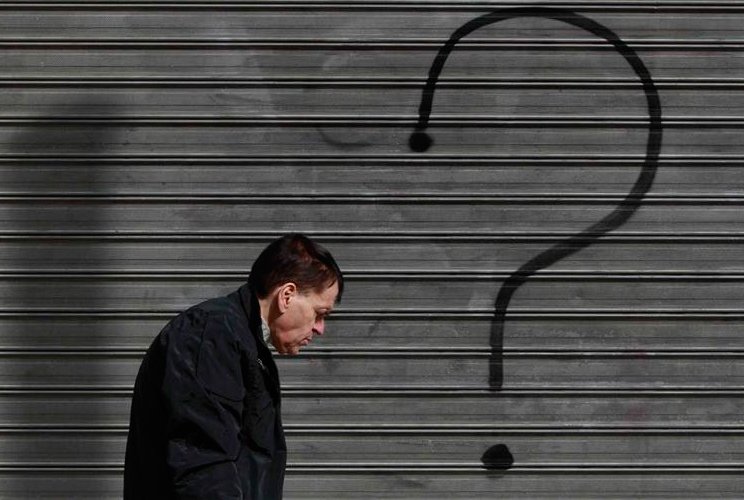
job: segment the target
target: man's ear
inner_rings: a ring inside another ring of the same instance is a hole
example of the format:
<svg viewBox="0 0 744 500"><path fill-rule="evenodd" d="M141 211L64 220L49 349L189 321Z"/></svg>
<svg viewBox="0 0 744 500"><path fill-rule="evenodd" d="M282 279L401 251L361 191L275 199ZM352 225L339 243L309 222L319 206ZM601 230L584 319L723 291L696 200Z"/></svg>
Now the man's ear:
<svg viewBox="0 0 744 500"><path fill-rule="evenodd" d="M288 308L291 302L297 293L297 287L292 281L280 286L276 296L278 311L283 314Z"/></svg>

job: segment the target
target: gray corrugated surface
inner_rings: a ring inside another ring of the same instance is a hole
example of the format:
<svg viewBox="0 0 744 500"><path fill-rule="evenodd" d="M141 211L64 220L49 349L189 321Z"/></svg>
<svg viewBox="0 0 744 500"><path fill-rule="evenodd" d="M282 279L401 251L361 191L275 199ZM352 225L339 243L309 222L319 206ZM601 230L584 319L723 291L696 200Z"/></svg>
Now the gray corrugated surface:
<svg viewBox="0 0 744 500"><path fill-rule="evenodd" d="M436 145L422 155L407 148L429 67L439 46L462 24L496 7L525 6L523 2L288 2L211 1L101 2L19 1L0 5L0 422L0 498L119 498L130 392L141 354L162 325L180 308L238 287L256 253L284 231L308 231L332 251L349 276L345 301L323 337L296 359L281 359L290 454L286 498L738 498L743 490L744 298L741 246L744 241L743 41L744 3L735 1L543 2L576 11L612 29L639 53L655 81L662 101L664 137L655 183L630 221L593 244L532 276L514 295L505 318L502 391L488 390L492 302L505 278L527 260L610 213L631 189L643 161L648 109L640 84L627 63L607 43L563 22L530 18L511 19L467 36L450 57L437 87L430 130ZM515 456L513 469L500 473L483 470L480 455L492 444L505 443Z"/></svg>

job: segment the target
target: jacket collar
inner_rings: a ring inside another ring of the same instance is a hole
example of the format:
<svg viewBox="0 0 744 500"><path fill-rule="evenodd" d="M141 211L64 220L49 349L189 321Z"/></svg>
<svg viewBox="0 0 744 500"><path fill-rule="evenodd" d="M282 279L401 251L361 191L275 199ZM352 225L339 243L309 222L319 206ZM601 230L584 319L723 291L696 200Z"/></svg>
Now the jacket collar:
<svg viewBox="0 0 744 500"><path fill-rule="evenodd" d="M257 295L251 290L250 286L246 283L238 289L241 304L247 316L249 328L258 342L261 338L261 323L260 306Z"/></svg>
<svg viewBox="0 0 744 500"><path fill-rule="evenodd" d="M276 404L280 405L280 386L278 370L271 352L263 339L261 324L260 306L257 295L253 291L247 283L237 289L241 304L246 314L248 321L249 329L255 340L259 360L268 374L271 381L269 385L272 395Z"/></svg>

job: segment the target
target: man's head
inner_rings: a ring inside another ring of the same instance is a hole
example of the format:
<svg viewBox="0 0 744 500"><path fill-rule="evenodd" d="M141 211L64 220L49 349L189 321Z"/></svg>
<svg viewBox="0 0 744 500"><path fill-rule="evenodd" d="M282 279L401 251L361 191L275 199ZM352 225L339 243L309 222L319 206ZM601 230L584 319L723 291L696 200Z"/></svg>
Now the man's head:
<svg viewBox="0 0 744 500"><path fill-rule="evenodd" d="M333 257L327 250L303 235L293 234L282 237L271 243L259 256L253 264L248 282L260 300L262 317L266 320L271 331L271 341L280 354L298 354L300 347L308 344L314 335L322 335L325 327L325 319L343 294L343 276Z"/></svg>

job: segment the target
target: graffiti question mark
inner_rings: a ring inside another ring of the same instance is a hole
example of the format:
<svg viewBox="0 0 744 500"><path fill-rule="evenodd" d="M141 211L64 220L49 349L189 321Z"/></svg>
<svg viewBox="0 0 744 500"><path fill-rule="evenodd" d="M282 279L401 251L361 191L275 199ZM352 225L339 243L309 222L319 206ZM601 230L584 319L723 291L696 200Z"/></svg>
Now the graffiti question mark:
<svg viewBox="0 0 744 500"><path fill-rule="evenodd" d="M662 126L660 98L649 71L633 49L623 42L614 32L593 20L565 9L541 7L521 7L496 10L469 21L456 30L438 52L433 62L423 91L416 128L409 138L409 146L414 151L423 152L429 149L433 141L426 131L430 117L436 83L448 57L460 40L477 29L505 20L522 17L539 17L564 22L589 32L606 40L623 56L639 78L646 98L649 117L649 130L644 161L638 177L630 191L611 213L584 230L559 242L530 259L508 276L499 289L494 307L494 317L490 336L491 354L489 360L489 390L500 391L503 381L503 334L506 311L513 294L533 274L573 254L597 241L603 235L623 225L639 207L644 196L652 186L657 169L662 140ZM485 467L492 470L507 469L513 464L513 458L506 445L500 444L491 447L480 457Z"/></svg>

